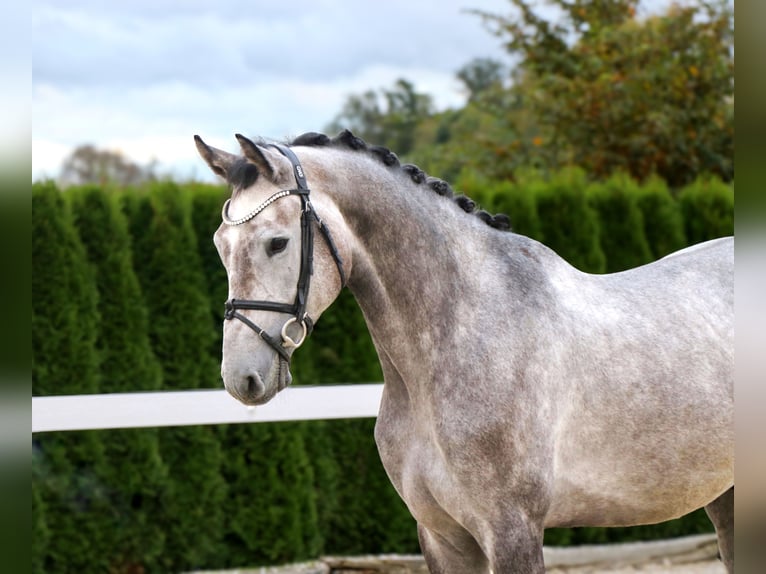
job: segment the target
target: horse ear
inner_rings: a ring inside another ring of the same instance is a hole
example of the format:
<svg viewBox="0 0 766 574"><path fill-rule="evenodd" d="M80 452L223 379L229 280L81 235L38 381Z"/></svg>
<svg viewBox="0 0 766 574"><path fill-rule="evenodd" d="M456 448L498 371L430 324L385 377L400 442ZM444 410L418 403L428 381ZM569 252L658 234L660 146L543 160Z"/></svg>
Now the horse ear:
<svg viewBox="0 0 766 574"><path fill-rule="evenodd" d="M248 138L240 134L234 134L239 142L243 153L246 159L255 165L261 173L271 181L275 181L276 168L268 158L267 153Z"/></svg>
<svg viewBox="0 0 766 574"><path fill-rule="evenodd" d="M213 172L225 179L228 179L228 174L231 167L238 158L238 156L210 146L205 143L198 135L194 135L194 140L199 153L209 166Z"/></svg>

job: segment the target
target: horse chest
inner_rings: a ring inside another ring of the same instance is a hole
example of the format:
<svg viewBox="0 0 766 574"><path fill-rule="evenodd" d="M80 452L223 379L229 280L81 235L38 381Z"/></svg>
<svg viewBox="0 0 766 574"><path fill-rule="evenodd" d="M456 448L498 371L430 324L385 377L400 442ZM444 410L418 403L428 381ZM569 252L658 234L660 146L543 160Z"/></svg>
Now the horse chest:
<svg viewBox="0 0 766 574"><path fill-rule="evenodd" d="M458 486L454 470L433 442L427 438L427 434L417 429L415 423L403 426L395 425L379 418L375 434L381 459L392 483L412 514L419 523L433 526L445 519L447 515L453 515L459 512L462 501L459 493L464 492ZM408 429L405 433L401 429Z"/></svg>
<svg viewBox="0 0 766 574"><path fill-rule="evenodd" d="M499 508L500 499L507 501L514 497L513 481L520 476L538 474L537 470L530 472L528 468L529 459L523 458L510 446L497 443L485 434L461 432L460 428L446 425L443 420L426 420L408 406L388 403L384 400L376 423L375 436L382 462L394 486L418 522L436 528L439 524L455 520L459 522L470 521L480 507L485 516Z"/></svg>

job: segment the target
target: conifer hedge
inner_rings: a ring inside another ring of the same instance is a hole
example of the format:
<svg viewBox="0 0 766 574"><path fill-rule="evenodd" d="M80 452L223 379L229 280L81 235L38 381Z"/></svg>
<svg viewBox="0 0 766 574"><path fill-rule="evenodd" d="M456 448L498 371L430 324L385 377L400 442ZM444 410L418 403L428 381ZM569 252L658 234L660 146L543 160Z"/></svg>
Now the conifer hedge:
<svg viewBox="0 0 766 574"><path fill-rule="evenodd" d="M599 222L599 245L605 256L605 271L611 273L636 267L652 261L652 254L644 230L643 216L638 203L638 184L624 174L617 174L604 181L592 184L587 191L588 201L595 211Z"/></svg>
<svg viewBox="0 0 766 574"><path fill-rule="evenodd" d="M691 245L710 239L734 234L734 215L733 211L734 197L730 186L715 178L700 178L680 191L679 199L687 241Z"/></svg>
<svg viewBox="0 0 766 574"><path fill-rule="evenodd" d="M33 274L32 279L32 395L58 395L99 392L100 358L96 346L98 323L98 298L93 275L87 263L85 251L75 230L70 209L53 184L36 186L32 199L33 218L32 241ZM33 561L45 572L65 572L107 571L115 532L105 527L111 524L111 510L106 487L109 473L101 434L92 432L42 434L33 437L33 477L37 500L32 509L39 513L44 509L44 520L35 515L36 534L47 533L36 540L36 551L43 553Z"/></svg>
<svg viewBox="0 0 766 574"><path fill-rule="evenodd" d="M320 555L419 551L415 523L387 479L374 446L372 419L36 434L33 438L33 572L179 572L192 569L240 567L296 561ZM228 282L210 237L218 226L226 189L198 184L179 186L167 182L140 189L114 192L93 187L60 191L51 183L33 185L33 395L220 387L221 326ZM516 231L545 242L582 270L593 272L622 269L655 259L690 243L733 232L733 189L715 180L700 180L673 196L659 179L640 185L621 177L590 185L582 172L567 171L545 178L529 173L511 181L486 181L464 172L455 186L490 211L509 213ZM374 382L383 380L376 354L354 298L345 291L324 315L293 363L294 385ZM546 544L562 544L664 537L712 529L703 511L685 518L655 526L625 529L554 529L546 532Z"/></svg>
<svg viewBox="0 0 766 574"><path fill-rule="evenodd" d="M566 169L556 174L544 185L539 185L535 197L543 242L550 247L571 264L582 271L593 273L602 273L607 269L606 258L601 246L601 231L597 213L589 202L587 194L588 184L585 173L578 169Z"/></svg>
<svg viewBox="0 0 766 574"><path fill-rule="evenodd" d="M658 259L687 245L681 210L678 202L671 194L665 182L657 177L651 177L642 186L638 187L636 199L643 216L644 234L649 245L652 260ZM729 193L733 196L730 188Z"/></svg>
<svg viewBox="0 0 766 574"><path fill-rule="evenodd" d="M192 225L190 196L168 182L152 186L143 193L126 194L123 199L130 220L137 272L150 319L149 336L154 352L163 369L163 389L176 390L216 387L219 378L218 367L210 353L214 333L211 320L209 299L201 262L198 256L196 235ZM215 426L166 427L159 431L160 452L168 468L168 487L160 514L165 537L165 545L157 568L166 572L204 568L215 564L223 549L220 543L224 522L224 504L227 499L227 486L222 474L223 456L219 434Z"/></svg>
<svg viewBox="0 0 766 574"><path fill-rule="evenodd" d="M162 373L149 341L147 311L135 272L127 221L114 196L93 186L69 192L77 230L92 269L98 296L99 325L97 331L96 346L101 358L100 393L132 392L139 387L144 390L161 389ZM112 430L102 433L105 457L109 461L106 467L112 524L106 525L110 532L120 533L111 550L110 571L126 572L138 565L155 563L163 550L164 532L161 523L155 520L161 511L167 492L168 472L160 453L157 429L127 430Z"/></svg>

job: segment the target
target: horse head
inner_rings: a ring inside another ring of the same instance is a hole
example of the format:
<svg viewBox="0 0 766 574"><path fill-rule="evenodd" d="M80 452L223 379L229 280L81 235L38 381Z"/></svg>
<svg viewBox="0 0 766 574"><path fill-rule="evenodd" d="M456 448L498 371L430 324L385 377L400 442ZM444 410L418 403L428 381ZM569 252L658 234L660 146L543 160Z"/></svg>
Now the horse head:
<svg viewBox="0 0 766 574"><path fill-rule="evenodd" d="M222 211L223 222L214 234L214 242L227 273L229 288L223 332L222 378L229 393L245 404L254 405L266 403L291 382L290 361L293 353L308 337L316 320L338 295L343 286L350 263L349 243L344 236L342 217L321 189L321 182L304 174L303 167L291 149L277 144L256 144L242 135L236 134L243 155L236 155L211 147L195 136L197 149L212 171L226 180L232 192ZM310 190L308 180L319 187Z"/></svg>

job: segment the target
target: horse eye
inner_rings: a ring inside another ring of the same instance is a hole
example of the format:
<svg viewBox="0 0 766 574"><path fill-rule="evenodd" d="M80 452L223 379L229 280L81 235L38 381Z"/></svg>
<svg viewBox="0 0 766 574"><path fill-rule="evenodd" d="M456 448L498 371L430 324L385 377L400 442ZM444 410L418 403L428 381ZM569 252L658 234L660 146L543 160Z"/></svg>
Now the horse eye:
<svg viewBox="0 0 766 574"><path fill-rule="evenodd" d="M283 251L284 251L289 241L289 238L278 237L274 238L270 241L267 252L270 257Z"/></svg>

